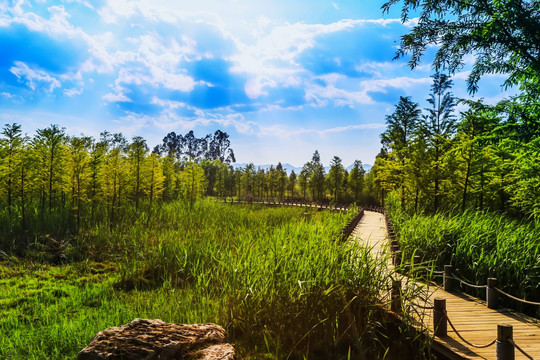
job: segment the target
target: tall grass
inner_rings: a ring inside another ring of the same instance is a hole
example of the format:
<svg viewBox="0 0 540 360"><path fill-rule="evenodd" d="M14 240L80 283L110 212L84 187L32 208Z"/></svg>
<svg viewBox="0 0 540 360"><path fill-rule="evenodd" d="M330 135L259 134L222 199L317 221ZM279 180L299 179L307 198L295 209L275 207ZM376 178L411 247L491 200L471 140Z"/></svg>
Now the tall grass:
<svg viewBox="0 0 540 360"><path fill-rule="evenodd" d="M464 213L440 213L433 215L418 214L409 216L401 212L396 202L388 201L388 208L393 219L405 256L411 256L414 251L425 259L433 261L439 270L446 264L452 264L458 276L470 282L485 285L488 277L498 278L499 287L510 294L536 302L540 301L540 227L538 222L512 219L497 213L468 211ZM506 305L540 316L539 308L523 306L513 301L504 300Z"/></svg>
<svg viewBox="0 0 540 360"><path fill-rule="evenodd" d="M5 336L0 347L0 358L23 359L72 358L97 330L129 322L135 317L149 317L177 323L215 322L224 326L241 355L246 358L300 359L355 358L416 358L423 356L426 343L417 339L418 333L409 325L398 321L381 306L380 291L388 287L389 274L382 260L371 256L369 249L336 242L341 229L353 214L290 208L268 208L256 206L220 204L201 201L191 209L180 202L163 205L159 211L140 212L127 223L119 224L111 229L107 224L94 227L73 241L73 258L80 259L75 265L44 269L42 281L32 285L43 296L33 292L18 296L16 288L40 271L33 265L17 270L12 266L2 286L10 289L0 296L0 312L5 315L0 321L0 330ZM109 262L102 272L84 258ZM96 281L95 273L104 275Z"/></svg>

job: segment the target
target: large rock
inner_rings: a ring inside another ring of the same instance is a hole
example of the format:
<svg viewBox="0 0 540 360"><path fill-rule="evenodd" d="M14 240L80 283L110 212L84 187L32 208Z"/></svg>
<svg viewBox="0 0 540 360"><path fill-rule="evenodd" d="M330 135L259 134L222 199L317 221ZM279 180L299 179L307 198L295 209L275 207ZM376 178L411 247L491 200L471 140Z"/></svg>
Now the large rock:
<svg viewBox="0 0 540 360"><path fill-rule="evenodd" d="M110 328L97 333L91 343L78 354L77 360L152 360L156 359L163 360L212 359L233 360L237 358L234 348L226 342L226 332L222 327L211 323L204 324L182 325L167 323L160 320L135 319L131 323L118 327Z"/></svg>

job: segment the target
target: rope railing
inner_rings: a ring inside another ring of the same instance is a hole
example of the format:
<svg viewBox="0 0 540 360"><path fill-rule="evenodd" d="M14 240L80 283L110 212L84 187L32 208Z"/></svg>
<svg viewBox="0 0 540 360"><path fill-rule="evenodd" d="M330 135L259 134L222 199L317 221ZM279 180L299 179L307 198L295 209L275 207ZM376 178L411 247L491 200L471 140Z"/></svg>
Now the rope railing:
<svg viewBox="0 0 540 360"><path fill-rule="evenodd" d="M534 302L523 299L521 299L507 293L496 287L494 289L499 293L509 298L522 303L531 305L540 306L540 303L538 302Z"/></svg>
<svg viewBox="0 0 540 360"><path fill-rule="evenodd" d="M478 285L469 283L461 279L454 274L452 274L453 278L454 279L458 281L461 285L464 285L472 288L479 289L484 289L488 287L487 285Z"/></svg>
<svg viewBox="0 0 540 360"><path fill-rule="evenodd" d="M519 351L526 357L531 360L535 360L532 356L527 353L513 341L514 340L510 338L506 340L515 348Z"/></svg>
<svg viewBox="0 0 540 360"><path fill-rule="evenodd" d="M444 312L448 323L454 331L457 336L464 342L470 346L476 348L486 348L496 343L497 339L497 338L486 344L482 345L480 345L474 344L466 340L455 327L448 316L448 315L445 309Z"/></svg>

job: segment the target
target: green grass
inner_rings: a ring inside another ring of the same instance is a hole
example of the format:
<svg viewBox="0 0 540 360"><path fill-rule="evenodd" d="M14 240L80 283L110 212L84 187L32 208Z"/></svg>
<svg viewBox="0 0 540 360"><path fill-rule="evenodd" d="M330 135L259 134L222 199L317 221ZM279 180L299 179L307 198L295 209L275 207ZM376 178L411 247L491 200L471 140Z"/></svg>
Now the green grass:
<svg viewBox="0 0 540 360"><path fill-rule="evenodd" d="M380 290L387 287L389 274L384 269L383 260L374 259L366 248L349 246L336 241L340 230L354 214L302 209L220 204L201 201L191 211L180 202L163 205L159 211L140 212L137 217L112 229L106 224L97 226L71 241L65 248L73 264L53 266L5 256L1 264L0 301L0 359L72 359L91 339L97 331L129 322L134 318L156 318L175 323L215 322L225 327L233 344L244 358L313 359L370 357L375 358L417 358L426 345L408 323L400 323L381 306ZM38 257L45 249L37 247L33 255Z"/></svg>
<svg viewBox="0 0 540 360"><path fill-rule="evenodd" d="M532 221L511 219L501 214L469 211L457 214L440 213L433 215L417 215L409 216L399 211L399 206L390 202L388 208L394 221L400 243L406 257L411 257L414 252L421 255L425 261L432 261L438 270L442 270L444 264L454 265L456 275L469 282L485 285L489 276L497 278L501 289L515 296L536 302L540 301L540 225ZM527 307L513 301L503 300L505 305L539 316L538 307ZM473 291L474 295L485 296L482 292Z"/></svg>

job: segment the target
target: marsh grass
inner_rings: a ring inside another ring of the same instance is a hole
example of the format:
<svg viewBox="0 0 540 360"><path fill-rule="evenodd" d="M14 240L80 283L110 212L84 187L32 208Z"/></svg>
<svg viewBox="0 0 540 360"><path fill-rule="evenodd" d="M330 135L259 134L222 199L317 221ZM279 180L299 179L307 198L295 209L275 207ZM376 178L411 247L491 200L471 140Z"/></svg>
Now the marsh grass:
<svg viewBox="0 0 540 360"><path fill-rule="evenodd" d="M381 289L387 288L389 275L383 260L371 256L370 249L336 242L341 229L355 212L306 211L298 208L269 208L256 205L232 205L200 201L191 210L180 202L167 204L151 212L143 211L113 228L105 224L94 227L71 241L73 264L54 266L3 257L0 295L1 330L0 359L72 359L97 331L129 322L134 318L156 318L175 323L215 322L225 327L232 342L244 358L300 359L381 358L416 358L429 355L426 344L408 322L401 322L387 311L381 298Z"/></svg>
<svg viewBox="0 0 540 360"><path fill-rule="evenodd" d="M415 252L421 255L424 261L432 261L440 271L446 263L454 266L456 275L469 282L485 285L488 277L496 277L501 289L515 296L533 301L540 302L540 223L528 220L515 220L498 213L469 211L457 214L443 213L432 215L415 215L409 216L399 211L399 206L389 206L405 257L410 257ZM538 307L529 307L502 297L503 304L539 317L540 313ZM484 292L462 288L477 296L484 297Z"/></svg>

